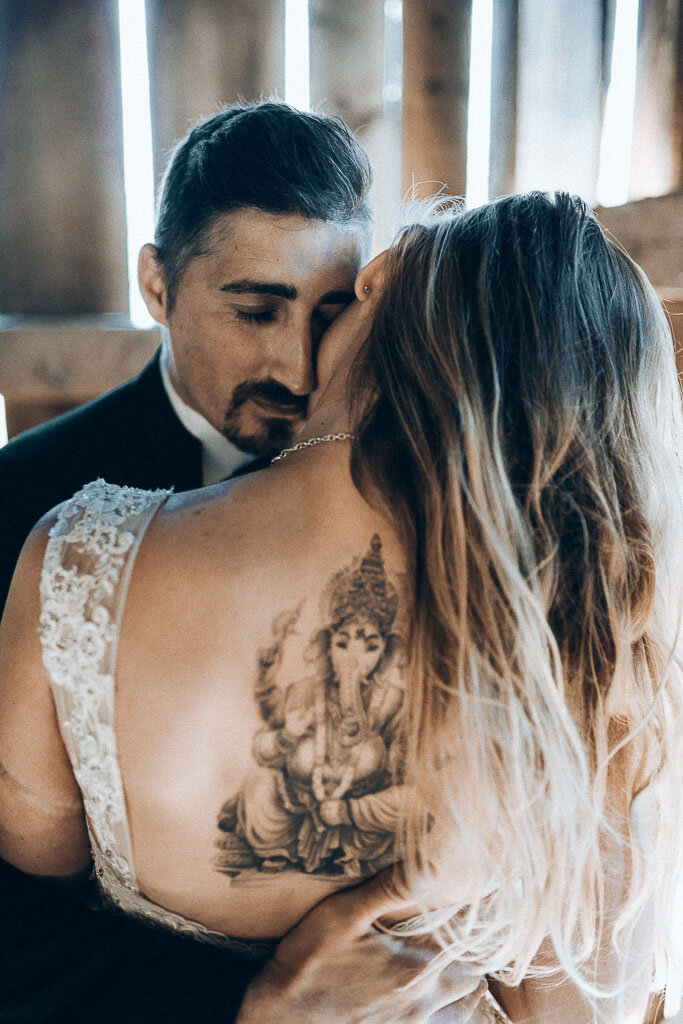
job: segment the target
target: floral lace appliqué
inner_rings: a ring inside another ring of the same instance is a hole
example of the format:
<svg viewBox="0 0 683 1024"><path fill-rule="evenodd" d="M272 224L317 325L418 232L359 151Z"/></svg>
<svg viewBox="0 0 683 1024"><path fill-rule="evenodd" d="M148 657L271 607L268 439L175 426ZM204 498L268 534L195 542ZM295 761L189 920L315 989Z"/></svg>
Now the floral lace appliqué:
<svg viewBox="0 0 683 1024"><path fill-rule="evenodd" d="M134 554L150 519L170 492L152 492L110 485L100 479L88 485L61 506L48 540L41 579L41 601L40 630L44 663L50 677L62 733L83 798L93 844L125 884L136 887L123 790L119 769L114 724L114 663L118 637L119 615Z"/></svg>
<svg viewBox="0 0 683 1024"><path fill-rule="evenodd" d="M115 669L120 624L129 578L145 529L171 491L150 491L111 485L101 480L89 484L60 507L47 544L41 579L40 631L44 664L48 672L61 731L85 805L97 882L106 900L124 913L255 959L265 959L272 952L273 942L235 939L152 903L139 889L136 878L114 727Z"/></svg>

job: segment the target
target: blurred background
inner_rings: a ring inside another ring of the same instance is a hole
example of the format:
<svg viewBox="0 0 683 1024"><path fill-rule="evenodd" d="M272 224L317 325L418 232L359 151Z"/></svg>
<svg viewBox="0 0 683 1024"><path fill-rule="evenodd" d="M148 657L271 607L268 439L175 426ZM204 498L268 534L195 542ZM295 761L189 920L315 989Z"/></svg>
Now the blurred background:
<svg viewBox="0 0 683 1024"><path fill-rule="evenodd" d="M235 100L278 96L299 107L341 115L367 147L375 169L376 251L387 243L400 220L401 201L414 190L423 197L443 188L473 206L512 191L563 188L582 195L650 276L670 313L679 348L683 345L683 0L131 0L0 0L0 441L111 388L141 370L160 340L143 307L135 280L138 248L153 237L154 193L172 146L198 119Z"/></svg>
<svg viewBox="0 0 683 1024"><path fill-rule="evenodd" d="M138 248L153 237L153 195L172 145L199 118L213 113L221 104L276 95L296 105L342 116L367 147L375 170L376 250L387 243L398 223L401 201L414 186L423 197L444 187L471 206L508 192L537 188L568 188L598 207L601 220L644 267L667 305L680 341L683 312L683 0L170 0L0 0L0 394L0 441L127 380L143 366L160 340L142 305L134 279Z"/></svg>

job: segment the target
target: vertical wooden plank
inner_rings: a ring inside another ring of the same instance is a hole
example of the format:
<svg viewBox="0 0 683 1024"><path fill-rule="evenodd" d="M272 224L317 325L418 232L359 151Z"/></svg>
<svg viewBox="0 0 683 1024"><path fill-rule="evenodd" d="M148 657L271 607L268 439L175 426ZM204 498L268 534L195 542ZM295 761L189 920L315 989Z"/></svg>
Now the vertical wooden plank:
<svg viewBox="0 0 683 1024"><path fill-rule="evenodd" d="M0 311L15 314L76 314L127 310L120 83L117 9L115 0L94 4L86 0L3 0L0 36L0 181Z"/></svg>
<svg viewBox="0 0 683 1024"><path fill-rule="evenodd" d="M387 114L384 95L386 42L384 0L310 0L310 76L312 109L341 117L356 134L368 152L373 168L374 181L372 195L376 219L376 248L386 244L395 227L400 199L400 124L398 118Z"/></svg>
<svg viewBox="0 0 683 1024"><path fill-rule="evenodd" d="M673 132L676 88L679 0L641 0L637 74L637 86L633 133L633 147L629 198L635 199L666 194L673 189L675 182L675 141Z"/></svg>
<svg viewBox="0 0 683 1024"><path fill-rule="evenodd" d="M491 200L514 191L515 181L517 87L518 55L517 41L518 33L518 0L494 0L493 11L491 106L491 130L489 172L489 192Z"/></svg>
<svg viewBox="0 0 683 1024"><path fill-rule="evenodd" d="M405 191L414 183L425 182L419 191L422 196L435 194L444 184L450 194L465 195L467 118L471 10L471 0L403 0L403 182Z"/></svg>
<svg viewBox="0 0 683 1024"><path fill-rule="evenodd" d="M678 0L677 5L676 67L674 103L672 128L674 141L674 187L678 189L683 188L683 0Z"/></svg>
<svg viewBox="0 0 683 1024"><path fill-rule="evenodd" d="M119 312L128 308L122 154L122 135L117 0L94 4L86 0L5 0L0 6L0 303L2 313L45 316ZM36 403L30 396L9 395L6 404L9 436L73 405L72 400ZM0 392L7 374L0 360Z"/></svg>
<svg viewBox="0 0 683 1024"><path fill-rule="evenodd" d="M250 101L284 93L284 0L235 0L228 4L219 0L147 0L150 83L156 178L161 176L173 144L185 135L196 121L217 111L221 105L240 99Z"/></svg>
<svg viewBox="0 0 683 1024"><path fill-rule="evenodd" d="M381 176L375 191L375 201L378 212L378 228L376 234L377 251L388 246L401 222L401 207L404 196L402 177L402 126L403 102L403 0L385 0L385 36L384 59L385 67L383 137L383 151L380 158Z"/></svg>
<svg viewBox="0 0 683 1024"><path fill-rule="evenodd" d="M310 83L312 108L342 117L352 129L360 134L381 120L383 111L384 57L384 0L346 0L342 5L336 0L309 0L310 40Z"/></svg>
<svg viewBox="0 0 683 1024"><path fill-rule="evenodd" d="M602 65L603 6L601 0L543 0L519 0L516 150L515 189L522 192L531 189L564 189L581 194L589 203L594 201L598 167L603 103Z"/></svg>

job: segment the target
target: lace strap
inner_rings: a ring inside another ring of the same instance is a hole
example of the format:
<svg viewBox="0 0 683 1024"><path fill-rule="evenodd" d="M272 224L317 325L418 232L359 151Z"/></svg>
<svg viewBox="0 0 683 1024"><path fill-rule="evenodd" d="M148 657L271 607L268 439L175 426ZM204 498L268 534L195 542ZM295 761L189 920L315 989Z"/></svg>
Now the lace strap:
<svg viewBox="0 0 683 1024"><path fill-rule="evenodd" d="M49 676L61 731L84 801L91 840L124 883L137 889L114 726L115 666L121 616L135 556L149 522L171 492L121 487L99 480L89 484L61 506L47 544L40 584L41 610L39 629L44 663Z"/></svg>

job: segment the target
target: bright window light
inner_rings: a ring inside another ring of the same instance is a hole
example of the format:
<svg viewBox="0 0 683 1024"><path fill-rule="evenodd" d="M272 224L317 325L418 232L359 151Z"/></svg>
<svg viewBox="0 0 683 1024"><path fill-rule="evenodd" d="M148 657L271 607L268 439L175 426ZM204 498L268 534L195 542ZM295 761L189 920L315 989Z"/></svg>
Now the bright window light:
<svg viewBox="0 0 683 1024"><path fill-rule="evenodd" d="M639 0L617 0L616 6L610 82L607 94L601 143L597 191L598 204L606 206L614 206L628 202L636 87L638 21L639 15Z"/></svg>
<svg viewBox="0 0 683 1024"><path fill-rule="evenodd" d="M309 7L308 0L286 0L285 17L285 101L300 110L309 110L310 106L309 30Z"/></svg>
<svg viewBox="0 0 683 1024"><path fill-rule="evenodd" d="M138 253L142 245L154 239L154 182L147 51L145 5L144 0L119 0L119 16L123 123L124 179L127 234L127 251L129 290L129 313L132 325L139 328L153 327L154 323L146 308L138 287L137 274Z"/></svg>
<svg viewBox="0 0 683 1024"><path fill-rule="evenodd" d="M489 198L489 170L491 115L492 33L493 29L493 0L473 0L471 26L471 42L469 76L466 181L466 207L475 207L487 202Z"/></svg>
<svg viewBox="0 0 683 1024"><path fill-rule="evenodd" d="M403 14L403 4L402 0L385 0L384 7L385 16L386 20L399 24L402 22Z"/></svg>
<svg viewBox="0 0 683 1024"><path fill-rule="evenodd" d="M385 81L383 89L383 98L387 104L399 104L402 98L402 29L403 7L402 0L385 0L384 8L385 20Z"/></svg>
<svg viewBox="0 0 683 1024"><path fill-rule="evenodd" d="M8 443L8 435L6 409L4 396L0 394L0 448L1 448Z"/></svg>

